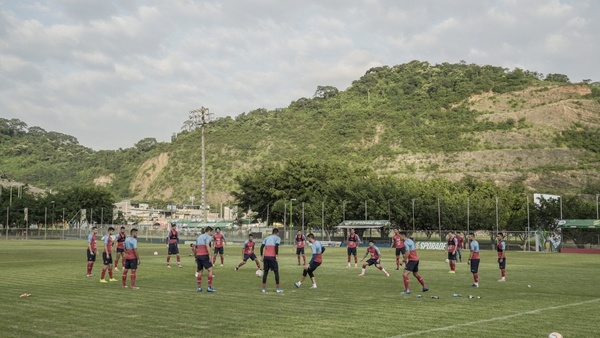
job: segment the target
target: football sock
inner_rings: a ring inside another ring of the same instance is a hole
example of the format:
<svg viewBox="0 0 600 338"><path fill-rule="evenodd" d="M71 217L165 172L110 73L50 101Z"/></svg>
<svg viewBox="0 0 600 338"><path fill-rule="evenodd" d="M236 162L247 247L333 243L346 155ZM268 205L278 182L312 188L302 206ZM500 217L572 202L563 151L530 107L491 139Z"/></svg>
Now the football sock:
<svg viewBox="0 0 600 338"><path fill-rule="evenodd" d="M197 286L200 287L202 283L202 271L199 271L197 274Z"/></svg>
<svg viewBox="0 0 600 338"><path fill-rule="evenodd" d="M126 285L127 275L127 271L129 270L124 269L122 275L122 286L125 287Z"/></svg>
<svg viewBox="0 0 600 338"><path fill-rule="evenodd" d="M170 263L171 256L169 254L167 257L167 265L171 264Z"/></svg>
<svg viewBox="0 0 600 338"><path fill-rule="evenodd" d="M424 287L425 287L425 283L422 277L419 274L419 277L416 277L420 284ZM408 280L408 276L406 276L407 281Z"/></svg>
<svg viewBox="0 0 600 338"><path fill-rule="evenodd" d="M208 277L208 286L211 287L212 287L212 283L213 277L212 273L209 272Z"/></svg>
<svg viewBox="0 0 600 338"><path fill-rule="evenodd" d="M113 279L113 269L109 268L108 267L108 271L110 279Z"/></svg>
<svg viewBox="0 0 600 338"><path fill-rule="evenodd" d="M105 277L106 269L108 268L104 267L103 268L101 272L101 279L104 279Z"/></svg>
<svg viewBox="0 0 600 338"><path fill-rule="evenodd" d="M403 279L405 290L409 290L409 279L407 275L403 275Z"/></svg>
<svg viewBox="0 0 600 338"><path fill-rule="evenodd" d="M134 286L136 285L136 269L132 269L131 278L131 285Z"/></svg>
<svg viewBox="0 0 600 338"><path fill-rule="evenodd" d="M474 273L473 275L474 279L474 282L477 283L478 283L478 273Z"/></svg>

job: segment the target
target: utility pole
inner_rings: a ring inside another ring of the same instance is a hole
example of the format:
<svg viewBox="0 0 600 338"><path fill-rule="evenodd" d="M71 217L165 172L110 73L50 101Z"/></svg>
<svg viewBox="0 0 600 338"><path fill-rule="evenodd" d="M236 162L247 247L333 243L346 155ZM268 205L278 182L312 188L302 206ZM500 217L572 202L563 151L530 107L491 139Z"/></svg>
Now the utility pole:
<svg viewBox="0 0 600 338"><path fill-rule="evenodd" d="M195 129L199 127L201 130L201 156L202 160L201 181L201 196L202 212L203 222L207 222L206 205L206 194L205 190L206 186L206 174L205 167L206 169L205 152L205 128L211 121L211 115L209 109L202 106L201 108L193 110L189 112L189 129Z"/></svg>

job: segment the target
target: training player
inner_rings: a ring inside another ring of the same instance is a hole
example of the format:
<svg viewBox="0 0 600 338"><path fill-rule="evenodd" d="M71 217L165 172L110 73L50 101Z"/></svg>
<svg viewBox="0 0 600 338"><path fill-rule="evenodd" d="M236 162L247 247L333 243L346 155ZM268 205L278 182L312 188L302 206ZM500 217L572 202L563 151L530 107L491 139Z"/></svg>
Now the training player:
<svg viewBox="0 0 600 338"><path fill-rule="evenodd" d="M475 239L475 234L471 232L468 235L468 239L470 243L470 254L467 262L470 266L473 276L474 282L471 286L476 288L479 287L478 278L478 269L480 261L479 244Z"/></svg>
<svg viewBox="0 0 600 338"><path fill-rule="evenodd" d="M361 263L370 254L370 259L366 263L362 265L362 272L358 276L365 276L366 267L369 266L374 265L388 277L389 277L389 273L380 265L380 260L381 254L379 248L375 245L373 240L369 240L369 247L368 247L364 257L361 259Z"/></svg>
<svg viewBox="0 0 600 338"><path fill-rule="evenodd" d="M264 264L264 273L262 279L262 293L266 292L266 283L269 270L273 271L275 276L276 288L276 293L282 293L283 291L280 287L280 282L278 266L278 255L279 247L281 240L278 235L279 231L277 228L274 228L271 235L268 236L264 239L260 249L261 259Z"/></svg>
<svg viewBox="0 0 600 338"><path fill-rule="evenodd" d="M462 262L462 251L464 243L464 236L463 232L459 232L456 237L457 237L457 254L459 262Z"/></svg>
<svg viewBox="0 0 600 338"><path fill-rule="evenodd" d="M137 242L137 238L138 230L134 228L130 230L130 235L125 241L125 264L123 269L122 278L122 287L127 288L126 282L127 278L128 270L131 270L131 289L140 289L136 285L136 274L138 266L141 262L139 256Z"/></svg>
<svg viewBox="0 0 600 338"><path fill-rule="evenodd" d="M221 230L218 226L215 230L217 232L213 235L214 245L215 243L214 249L214 253L212 261L212 263L214 266L217 258L217 253L218 255L219 253L221 262L220 266L223 266L224 262L224 249L225 237L221 232Z"/></svg>
<svg viewBox="0 0 600 338"><path fill-rule="evenodd" d="M308 274L312 282L310 289L316 289L317 287L316 281L313 273L322 263L322 254L324 253L325 249L318 240L316 240L314 236L311 232L307 237L312 249L312 257L307 268L305 263L305 265L302 276L300 280L294 284L298 289Z"/></svg>
<svg viewBox="0 0 600 338"><path fill-rule="evenodd" d="M392 240L391 247L395 247L396 261L396 270L399 270L400 266L402 266L402 261L404 260L405 256L405 249L404 242L401 238L399 233L399 229L394 229L395 234L392 238ZM401 262L400 257L400 256L401 254L403 258Z"/></svg>
<svg viewBox="0 0 600 338"><path fill-rule="evenodd" d="M113 227L109 227L108 232L104 240L103 260L104 266L101 272L101 278L100 283L109 283L105 278L106 271L108 270L109 276L109 282L116 282L117 280L113 278L113 274L112 265L113 262L112 257L112 246L113 240L112 236L115 229Z"/></svg>
<svg viewBox="0 0 600 338"><path fill-rule="evenodd" d="M347 252L348 256L347 261L347 268L351 267L351 255L355 256L354 257L354 267L357 268L357 246L359 246L361 242L361 241L358 235L356 234L354 228L350 229L350 234L348 235L347 242Z"/></svg>
<svg viewBox="0 0 600 338"><path fill-rule="evenodd" d="M167 260L166 258L167 264L167 268L171 268L170 263L171 255L176 255L177 263L178 267L181 268L180 257L178 246L179 238L178 236L177 225L174 223L171 224L171 229L166 239L167 243L168 251Z"/></svg>
<svg viewBox="0 0 600 338"><path fill-rule="evenodd" d="M196 241L195 247L196 249L196 256L197 270L196 274L197 284L197 291L202 293L202 279L203 271L205 268L208 272L208 283L207 292L216 292L216 290L212 288L213 274L213 264L211 263L209 251L210 244L212 241L212 227L208 226L205 230L204 234L199 235Z"/></svg>
<svg viewBox="0 0 600 338"><path fill-rule="evenodd" d="M458 242L458 241L456 237L452 231L451 230L448 234L447 248L446 253L447 251L447 260L449 263L450 269L451 270L447 272L449 273L455 274L456 260L456 253Z"/></svg>
<svg viewBox="0 0 600 338"><path fill-rule="evenodd" d="M124 243L127 237L125 231L125 227L121 225L120 231L116 238L117 244L116 253L117 251L115 262L115 266L114 270L118 272L118 268L119 260L123 261L122 262L122 266L124 267L125 263L124 247Z"/></svg>
<svg viewBox="0 0 600 338"><path fill-rule="evenodd" d="M501 272L501 278L498 282L505 282L505 278L506 272L505 273L506 261L506 257L505 253L506 247L506 242L505 244L503 233L498 233L497 238L497 249L499 268Z"/></svg>
<svg viewBox="0 0 600 338"><path fill-rule="evenodd" d="M296 254L297 256L298 265L302 265L300 263L300 256L302 256L303 261L303 265L306 265L306 259L304 246L305 246L306 239L304 235L303 235L301 231L298 231L296 236L294 245Z"/></svg>
<svg viewBox="0 0 600 338"><path fill-rule="evenodd" d="M408 257L404 259L405 264L405 268L403 272L403 280L405 289L401 294L410 294L409 281L409 274L412 272L414 276L419 282L423 288L421 292L427 292L429 290L419 272L418 265L419 267L419 259L416 251L416 247L414 241L407 237L407 233L401 230L400 235L404 242L406 251L406 257Z"/></svg>
<svg viewBox="0 0 600 338"><path fill-rule="evenodd" d="M96 259L97 247L96 239L96 235L98 232L97 226L93 226L89 235L88 235L87 258L87 268L86 275L87 277L91 277L93 276L92 271L94 263Z"/></svg>
<svg viewBox="0 0 600 338"><path fill-rule="evenodd" d="M256 256L254 252L255 244L252 233L251 235L250 233L247 240L246 240L242 249L243 261L238 264L235 268L236 271L241 267L246 264L247 260L250 259L255 262L258 269L261 269L260 263Z"/></svg>

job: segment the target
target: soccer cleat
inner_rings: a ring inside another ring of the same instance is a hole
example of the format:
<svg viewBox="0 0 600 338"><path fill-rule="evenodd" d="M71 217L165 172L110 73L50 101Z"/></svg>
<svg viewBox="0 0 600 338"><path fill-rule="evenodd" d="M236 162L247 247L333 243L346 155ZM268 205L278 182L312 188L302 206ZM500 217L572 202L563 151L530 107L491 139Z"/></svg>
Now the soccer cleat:
<svg viewBox="0 0 600 338"><path fill-rule="evenodd" d="M448 271L449 274L455 274L456 272L452 270Z"/></svg>
<svg viewBox="0 0 600 338"><path fill-rule="evenodd" d="M237 265L235 268L235 271L238 271L239 267Z"/></svg>
<svg viewBox="0 0 600 338"><path fill-rule="evenodd" d="M477 288L479 287L478 283L474 283L473 285L472 283L472 287Z"/></svg>
<svg viewBox="0 0 600 338"><path fill-rule="evenodd" d="M123 287L124 289L129 287L126 285L122 285L122 289Z"/></svg>
<svg viewBox="0 0 600 338"><path fill-rule="evenodd" d="M357 276L365 276L365 274L363 273L361 273Z"/></svg>
<svg viewBox="0 0 600 338"><path fill-rule="evenodd" d="M92 277L93 277L93 274L87 274L86 277L89 277L87 278Z"/></svg>
<svg viewBox="0 0 600 338"><path fill-rule="evenodd" d="M261 291L263 292L261 293L266 293L266 289L263 288Z"/></svg>
<svg viewBox="0 0 600 338"><path fill-rule="evenodd" d="M294 284L298 289L301 285L301 282L295 282Z"/></svg>
<svg viewBox="0 0 600 338"><path fill-rule="evenodd" d="M424 288L423 286L422 292L426 292L430 290L429 289L426 285Z"/></svg>
<svg viewBox="0 0 600 338"><path fill-rule="evenodd" d="M347 268L350 268L351 266L351 265L349 262L347 265Z"/></svg>
<svg viewBox="0 0 600 338"><path fill-rule="evenodd" d="M317 289L317 285L315 284L314 284L309 288L312 289Z"/></svg>
<svg viewBox="0 0 600 338"><path fill-rule="evenodd" d="M207 287L207 292L210 292L213 293L217 291L210 286Z"/></svg>
<svg viewBox="0 0 600 338"><path fill-rule="evenodd" d="M179 263L178 268L182 268L182 264L181 266Z"/></svg>
<svg viewBox="0 0 600 338"><path fill-rule="evenodd" d="M505 282L505 280L506 282L505 277L503 277L499 280L497 281L500 282Z"/></svg>
<svg viewBox="0 0 600 338"><path fill-rule="evenodd" d="M171 266L169 265L167 265L167 268L171 268Z"/></svg>
<svg viewBox="0 0 600 338"><path fill-rule="evenodd" d="M399 267L396 267L396 270L399 270Z"/></svg>
<svg viewBox="0 0 600 338"><path fill-rule="evenodd" d="M223 267L223 264L220 264L220 267Z"/></svg>
<svg viewBox="0 0 600 338"><path fill-rule="evenodd" d="M202 292L202 288L201 287L197 287L197 292Z"/></svg>
<svg viewBox="0 0 600 338"><path fill-rule="evenodd" d="M108 283L108 281L104 279L102 279L101 278L100 283Z"/></svg>
<svg viewBox="0 0 600 338"><path fill-rule="evenodd" d="M275 291L278 293L283 293L283 290L279 288Z"/></svg>
<svg viewBox="0 0 600 338"><path fill-rule="evenodd" d="M116 282L119 280L112 278L111 279L110 277L109 282Z"/></svg>
<svg viewBox="0 0 600 338"><path fill-rule="evenodd" d="M140 288L134 285L133 286L132 284L131 289L136 290L140 289Z"/></svg>
<svg viewBox="0 0 600 338"><path fill-rule="evenodd" d="M401 292L401 294L406 295L410 294L410 291L408 290L403 290L405 291Z"/></svg>
<svg viewBox="0 0 600 338"><path fill-rule="evenodd" d="M391 275L387 272L385 273L386 277L389 277Z"/></svg>

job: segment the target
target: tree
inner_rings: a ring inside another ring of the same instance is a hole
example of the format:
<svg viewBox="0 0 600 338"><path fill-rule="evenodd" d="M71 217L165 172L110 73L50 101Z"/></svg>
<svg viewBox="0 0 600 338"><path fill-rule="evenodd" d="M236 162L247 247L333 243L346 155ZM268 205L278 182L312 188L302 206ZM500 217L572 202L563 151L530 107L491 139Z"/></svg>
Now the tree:
<svg viewBox="0 0 600 338"><path fill-rule="evenodd" d="M570 81L567 75L554 73L549 73L551 74L547 74L544 80L545 81L552 82L569 83Z"/></svg>
<svg viewBox="0 0 600 338"><path fill-rule="evenodd" d="M336 87L332 86L318 86L313 97L318 98L328 99L336 96L339 94L339 90Z"/></svg>

